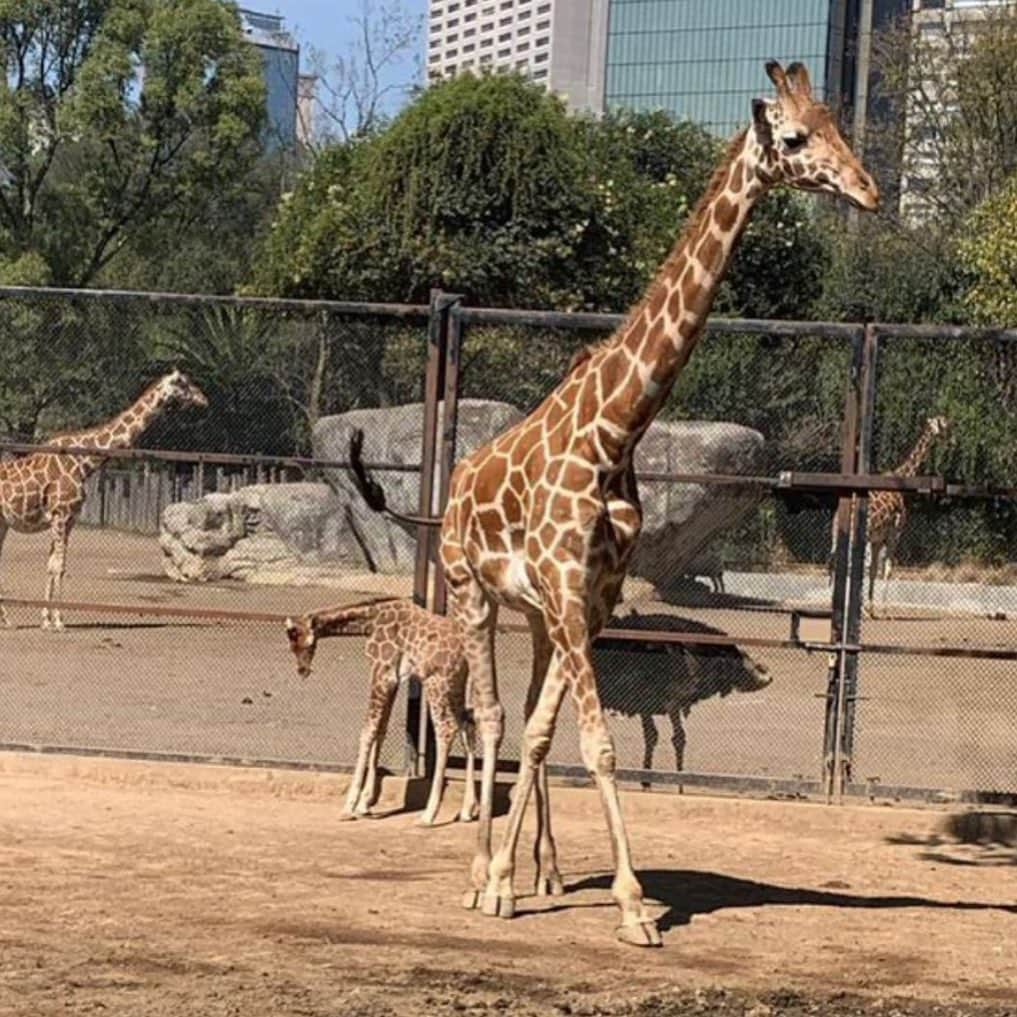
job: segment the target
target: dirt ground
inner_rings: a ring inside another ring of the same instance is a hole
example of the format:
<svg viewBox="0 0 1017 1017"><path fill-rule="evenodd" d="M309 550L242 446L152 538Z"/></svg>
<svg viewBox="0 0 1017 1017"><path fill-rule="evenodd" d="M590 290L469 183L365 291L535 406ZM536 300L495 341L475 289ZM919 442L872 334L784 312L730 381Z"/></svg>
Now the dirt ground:
<svg viewBox="0 0 1017 1017"><path fill-rule="evenodd" d="M608 845L594 791L556 787L551 794L566 896L542 900L526 895L533 874L527 847L521 851L518 914L508 922L460 909L474 827L451 822L462 789L451 786L437 828L417 828L414 813L398 809L399 782L391 781L377 819L338 823L343 777L221 767L0 753L0 1013L5 1017L93 1014L129 1017L357 1017L501 1012L538 1015L630 1014L639 1017L794 1017L805 1014L1012 1015L1017 1013L1017 870L1012 816L996 816L1009 844L963 844L944 836L944 811L625 793L623 803L643 887L663 931L663 949L643 952L614 942Z"/></svg>
<svg viewBox="0 0 1017 1017"><path fill-rule="evenodd" d="M11 609L17 629L0 632L0 743L351 764L366 697L361 639L334 640L322 649L314 676L298 682L280 624L272 622L241 623L68 612L65 634L40 633L36 608ZM854 770L857 779L930 788L1017 791L1017 742L1012 729L1017 702L1012 662L867 654L862 662ZM686 719L686 772L814 779L820 773L828 659L822 652L752 648L752 655L768 667L774 682L763 691L710 698L695 705ZM405 577L348 574L340 587L255 585L239 582L188 585L171 582L162 574L160 549L155 538L83 528L72 534L65 594L67 600L286 614L347 599L409 591ZM1017 644L1017 619L897 617L866 623L865 638L873 642ZM745 609L730 598L708 598L692 607L629 599L620 610L676 614L734 635L788 639L791 619L786 612ZM503 754L516 753L530 662L529 639L518 633L503 633L498 640L499 679L508 719ZM38 598L41 594L47 537L12 534L4 547L0 581L7 597ZM643 731L638 716L618 716L611 721L621 767L643 766ZM559 726L551 756L554 762L579 763L575 726L567 719ZM672 732L667 718L659 718L655 767L673 770ZM406 741L396 733L386 741L384 763L394 769L405 764ZM666 667L666 658L625 653L623 668Z"/></svg>

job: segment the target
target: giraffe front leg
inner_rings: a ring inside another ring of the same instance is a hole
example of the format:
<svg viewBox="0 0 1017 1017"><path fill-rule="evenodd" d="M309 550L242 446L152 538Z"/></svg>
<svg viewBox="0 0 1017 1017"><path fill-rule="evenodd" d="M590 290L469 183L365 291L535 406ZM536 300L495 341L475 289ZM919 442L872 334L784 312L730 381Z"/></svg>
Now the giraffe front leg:
<svg viewBox="0 0 1017 1017"><path fill-rule="evenodd" d="M388 664L376 663L372 668L368 713L360 736L357 759L340 820L351 820L368 813L374 792L378 746L384 735L385 723L391 702L398 685Z"/></svg>
<svg viewBox="0 0 1017 1017"><path fill-rule="evenodd" d="M45 594L46 606L42 610L41 628L54 631L64 631L64 626L59 607L52 607L53 600L60 601L62 593L62 585L66 564L66 551L73 519L62 515L54 517L51 523L51 544L47 567L47 580Z"/></svg>
<svg viewBox="0 0 1017 1017"><path fill-rule="evenodd" d="M491 860L489 868L489 878L482 902L483 914L511 919L515 912L514 876L516 852L524 816L532 788L548 752L558 712L564 691L564 684L558 666L552 666L545 679L539 699L526 724L520 758L520 770L514 789L505 833L500 847ZM556 868L554 873L560 883Z"/></svg>
<svg viewBox="0 0 1017 1017"><path fill-rule="evenodd" d="M471 866L470 887L462 898L463 906L470 909L480 906L488 880L488 873L491 856L491 838L497 759L504 728L504 712L498 698L493 642L497 617L497 606L489 600L469 569L461 550L451 543L443 543L442 553L453 616L460 628L472 691L475 725L483 751L479 818L475 853Z"/></svg>
<svg viewBox="0 0 1017 1017"><path fill-rule="evenodd" d="M539 763L535 783L537 831L534 846L534 856L536 868L535 893L539 896L553 895L558 896L564 893L563 881L557 866L556 847L551 828L550 805L546 766L546 759ZM525 714L527 722L536 708L552 656L552 649L543 619L529 614L528 621L530 627L533 651L530 686L528 690Z"/></svg>

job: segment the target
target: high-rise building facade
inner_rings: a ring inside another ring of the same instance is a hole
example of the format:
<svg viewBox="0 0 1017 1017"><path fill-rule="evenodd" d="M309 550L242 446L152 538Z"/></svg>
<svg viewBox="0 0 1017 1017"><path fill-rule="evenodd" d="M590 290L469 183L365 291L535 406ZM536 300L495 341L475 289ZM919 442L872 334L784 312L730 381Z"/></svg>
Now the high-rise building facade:
<svg viewBox="0 0 1017 1017"><path fill-rule="evenodd" d="M260 52L266 89L267 124L264 143L271 148L295 148L298 138L297 106L300 93L299 74L299 46L285 29L282 17L241 8L239 12L245 36Z"/></svg>
<svg viewBox="0 0 1017 1017"><path fill-rule="evenodd" d="M609 0L429 0L427 66L429 79L433 80L468 71L507 70L520 72L560 95L575 109L602 109L604 58Z"/></svg>
<svg viewBox="0 0 1017 1017"><path fill-rule="evenodd" d="M768 59L804 62L809 69L815 91L823 96L843 88L843 41L849 4L816 0L611 0L606 58L605 107L667 110L680 119L693 119L718 134L727 135L748 121L752 100L767 85L761 69Z"/></svg>

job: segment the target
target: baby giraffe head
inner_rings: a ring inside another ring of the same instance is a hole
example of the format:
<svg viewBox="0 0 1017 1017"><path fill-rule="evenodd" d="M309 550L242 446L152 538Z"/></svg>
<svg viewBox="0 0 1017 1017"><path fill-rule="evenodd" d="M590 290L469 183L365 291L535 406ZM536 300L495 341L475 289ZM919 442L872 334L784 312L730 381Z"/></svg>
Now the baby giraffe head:
<svg viewBox="0 0 1017 1017"><path fill-rule="evenodd" d="M764 66L777 91L776 100L753 100L753 128L755 137L762 150L760 157L760 175L770 184L783 184L797 189L825 192L843 196L860 209L873 212L879 207L879 192L877 186L847 145L828 106L814 99L809 75L804 65L795 61L785 69L776 61L770 61Z"/></svg>
<svg viewBox="0 0 1017 1017"><path fill-rule="evenodd" d="M179 406L192 406L200 408L208 407L208 399L199 387L183 372L177 368L161 378L157 385L160 401L164 404L175 404Z"/></svg>
<svg viewBox="0 0 1017 1017"><path fill-rule="evenodd" d="M308 616L296 619L287 616L284 623L291 649L297 659L297 674L304 678L311 673L311 666L316 649L317 639L313 618Z"/></svg>

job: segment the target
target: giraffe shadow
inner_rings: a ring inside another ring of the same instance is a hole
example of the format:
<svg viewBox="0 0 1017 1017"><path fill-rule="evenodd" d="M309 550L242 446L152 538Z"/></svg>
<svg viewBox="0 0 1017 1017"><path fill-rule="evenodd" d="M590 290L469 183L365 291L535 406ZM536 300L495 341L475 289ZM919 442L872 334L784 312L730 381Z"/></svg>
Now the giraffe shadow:
<svg viewBox="0 0 1017 1017"><path fill-rule="evenodd" d="M1017 905L977 901L945 901L910 895L865 895L803 887L791 887L740 878L707 871L657 869L639 871L645 899L662 902L668 909L658 918L658 926L663 931L689 924L694 917L729 909L770 906L811 906L853 909L892 910L904 908L925 908L950 911L997 911L1002 914L1017 915ZM613 874L606 873L583 878L567 887L568 892L590 889L610 890ZM550 911L569 909L568 903L545 909Z"/></svg>

